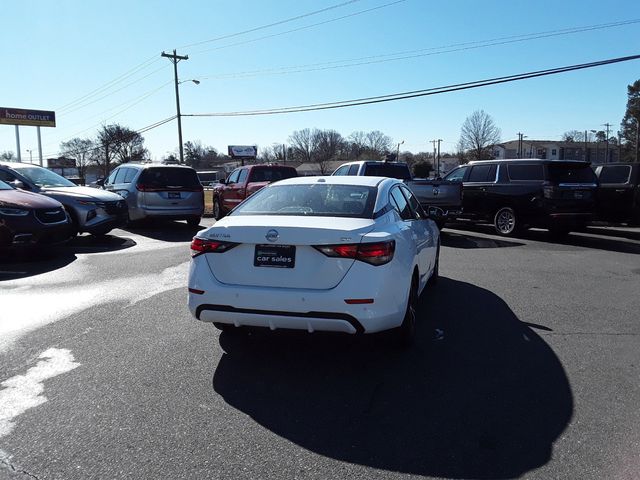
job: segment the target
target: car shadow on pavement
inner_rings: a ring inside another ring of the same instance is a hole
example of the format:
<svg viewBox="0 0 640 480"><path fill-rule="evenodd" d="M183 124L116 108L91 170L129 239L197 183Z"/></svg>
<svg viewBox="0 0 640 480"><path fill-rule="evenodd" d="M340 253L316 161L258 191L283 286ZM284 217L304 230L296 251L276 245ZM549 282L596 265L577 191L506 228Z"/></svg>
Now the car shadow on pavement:
<svg viewBox="0 0 640 480"><path fill-rule="evenodd" d="M387 335L356 337L283 332L223 333L219 339L224 352L213 376L213 388L227 403L278 435L308 450L333 459L395 472L453 478L515 478L550 461L554 442L568 425L573 411L573 399L569 383L560 361L550 347L531 329L521 322L502 299L489 291L464 282L441 278L439 284L421 299L419 332L416 346L405 351L387 347Z"/></svg>
<svg viewBox="0 0 640 480"><path fill-rule="evenodd" d="M488 248L494 248L515 247L525 245L524 243L505 240L481 237L464 234L459 234L444 230L441 233L441 244L447 247L467 249Z"/></svg>
<svg viewBox="0 0 640 480"><path fill-rule="evenodd" d="M87 235L86 234L77 236L73 239L64 247L58 247L59 250L66 249L79 253L96 253L123 250L135 246L136 242L132 239L111 234L99 236Z"/></svg>
<svg viewBox="0 0 640 480"><path fill-rule="evenodd" d="M71 251L63 251L61 246L43 251L40 250L36 251L20 250L0 253L0 282L10 280L20 279L42 274L63 268L75 261L78 257Z"/></svg>
<svg viewBox="0 0 640 480"><path fill-rule="evenodd" d="M191 227L184 222L178 221L145 220L145 221L136 222L125 227L122 227L122 230L156 240L171 242L184 242L191 241L197 232L207 227L201 225L196 227Z"/></svg>

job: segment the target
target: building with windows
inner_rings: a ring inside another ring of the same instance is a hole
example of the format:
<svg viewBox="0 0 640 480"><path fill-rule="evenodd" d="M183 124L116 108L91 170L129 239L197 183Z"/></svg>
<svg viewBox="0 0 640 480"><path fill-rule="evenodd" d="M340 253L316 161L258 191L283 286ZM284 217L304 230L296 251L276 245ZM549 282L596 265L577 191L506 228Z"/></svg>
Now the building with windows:
<svg viewBox="0 0 640 480"><path fill-rule="evenodd" d="M619 161L620 153L618 145L610 142L608 146L608 159L607 156L607 147L606 142L570 142L547 140L530 140L525 138L520 142L516 140L509 141L499 144L494 147L494 156L496 159L513 158L532 158L558 160L584 160L589 161L593 164L599 164L615 162Z"/></svg>

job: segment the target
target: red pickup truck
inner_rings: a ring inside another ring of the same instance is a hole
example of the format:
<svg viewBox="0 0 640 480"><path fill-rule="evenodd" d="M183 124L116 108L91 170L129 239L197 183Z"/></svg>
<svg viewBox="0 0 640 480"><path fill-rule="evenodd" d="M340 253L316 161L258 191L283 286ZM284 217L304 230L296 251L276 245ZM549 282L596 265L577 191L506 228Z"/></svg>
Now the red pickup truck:
<svg viewBox="0 0 640 480"><path fill-rule="evenodd" d="M216 219L220 219L248 197L268 184L280 180L297 176L297 171L293 167L281 165L274 165L267 164L263 165L251 165L240 167L231 172L229 176L214 187L213 194L213 214Z"/></svg>

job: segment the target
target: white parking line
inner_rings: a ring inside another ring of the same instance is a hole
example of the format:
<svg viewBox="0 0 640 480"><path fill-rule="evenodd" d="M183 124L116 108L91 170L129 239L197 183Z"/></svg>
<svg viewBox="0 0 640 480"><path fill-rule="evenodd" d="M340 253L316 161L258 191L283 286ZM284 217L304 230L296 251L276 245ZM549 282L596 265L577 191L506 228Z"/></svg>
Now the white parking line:
<svg viewBox="0 0 640 480"><path fill-rule="evenodd" d="M18 375L3 381L0 385L5 388L0 391L0 438L11 433L15 426L14 419L29 409L45 403L48 399L43 395L44 389L44 381L77 368L81 364L74 361L74 357L69 350L65 349L50 348L39 355L40 361L33 367L29 369L25 375Z"/></svg>

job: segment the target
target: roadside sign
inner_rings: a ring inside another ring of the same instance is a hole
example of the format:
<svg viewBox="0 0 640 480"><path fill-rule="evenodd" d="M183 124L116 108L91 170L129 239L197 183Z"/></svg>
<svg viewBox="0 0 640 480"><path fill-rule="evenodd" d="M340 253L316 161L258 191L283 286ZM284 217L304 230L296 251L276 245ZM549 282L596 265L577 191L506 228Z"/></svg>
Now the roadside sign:
<svg viewBox="0 0 640 480"><path fill-rule="evenodd" d="M257 146L246 146L228 145L228 155L233 159L238 159L257 158Z"/></svg>
<svg viewBox="0 0 640 480"><path fill-rule="evenodd" d="M49 111L35 110L12 108L4 107L0 107L0 124L13 125L39 126L46 127L55 127L55 111Z"/></svg>

